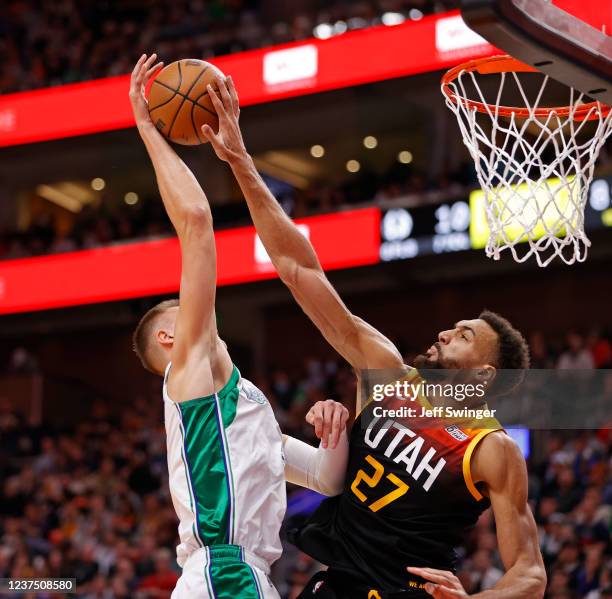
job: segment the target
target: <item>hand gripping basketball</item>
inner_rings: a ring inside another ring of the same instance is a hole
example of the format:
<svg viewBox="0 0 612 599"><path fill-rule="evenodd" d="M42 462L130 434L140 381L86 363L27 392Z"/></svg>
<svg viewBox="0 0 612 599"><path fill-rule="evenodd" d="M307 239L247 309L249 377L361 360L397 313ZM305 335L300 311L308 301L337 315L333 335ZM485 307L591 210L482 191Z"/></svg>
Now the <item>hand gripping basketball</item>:
<svg viewBox="0 0 612 599"><path fill-rule="evenodd" d="M145 53L140 57L133 70L131 76L129 96L137 127L150 122L149 112L145 95L145 89L147 84L150 80L163 66L163 62L154 64L157 58L157 54L153 53L149 58Z"/></svg>
<svg viewBox="0 0 612 599"><path fill-rule="evenodd" d="M238 120L240 114L239 99L231 76L226 78L218 77L215 81L217 90L213 89L212 85L208 85L208 93L219 119L219 129L217 133L207 124L202 127L202 133L205 139L210 142L219 158L229 163L244 156L246 152Z"/></svg>

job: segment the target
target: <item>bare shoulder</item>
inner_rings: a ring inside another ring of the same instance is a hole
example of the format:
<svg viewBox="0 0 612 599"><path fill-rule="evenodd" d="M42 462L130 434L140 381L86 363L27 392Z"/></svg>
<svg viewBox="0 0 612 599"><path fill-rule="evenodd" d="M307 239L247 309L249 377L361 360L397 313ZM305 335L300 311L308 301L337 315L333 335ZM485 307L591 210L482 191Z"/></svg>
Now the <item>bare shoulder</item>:
<svg viewBox="0 0 612 599"><path fill-rule="evenodd" d="M192 354L188 359L175 365L174 361L168 377L168 392L171 399L178 403L201 397L207 396L214 393L214 383L209 355L198 356L199 360Z"/></svg>
<svg viewBox="0 0 612 599"><path fill-rule="evenodd" d="M504 431L496 431L487 435L477 447L472 457L472 471L475 481L482 481L486 483L488 488L493 489L508 485L510 481L517 482L527 478L526 463L519 447Z"/></svg>
<svg viewBox="0 0 612 599"><path fill-rule="evenodd" d="M173 400L179 402L185 401L214 394L218 389L222 388L232 375L233 365L225 344L218 336L213 345L212 351L206 352L196 347L191 350L184 361L175 365L174 360L168 381L168 387L169 393Z"/></svg>

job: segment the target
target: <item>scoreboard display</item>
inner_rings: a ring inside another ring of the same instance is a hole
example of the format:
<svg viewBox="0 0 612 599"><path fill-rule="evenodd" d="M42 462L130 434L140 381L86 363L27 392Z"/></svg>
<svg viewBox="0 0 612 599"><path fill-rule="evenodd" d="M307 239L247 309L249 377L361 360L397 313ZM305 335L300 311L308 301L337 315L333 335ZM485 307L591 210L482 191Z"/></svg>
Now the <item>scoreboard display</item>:
<svg viewBox="0 0 612 599"><path fill-rule="evenodd" d="M398 208L390 209L383 213L381 221L381 239L380 260L385 261L413 258L421 255L460 251L470 249L469 227L470 223L470 208L467 201L460 200L452 203L433 206L421 206L413 208Z"/></svg>
<svg viewBox="0 0 612 599"><path fill-rule="evenodd" d="M482 191L476 190L471 193L469 198L436 205L407 208L393 208L383 211L381 218L381 233L380 260L384 262L414 258L418 256L463 251L471 249L480 249L485 246L488 235L488 228L486 221L484 195ZM595 179L590 186L584 218L586 231L607 227L612 227L612 177Z"/></svg>

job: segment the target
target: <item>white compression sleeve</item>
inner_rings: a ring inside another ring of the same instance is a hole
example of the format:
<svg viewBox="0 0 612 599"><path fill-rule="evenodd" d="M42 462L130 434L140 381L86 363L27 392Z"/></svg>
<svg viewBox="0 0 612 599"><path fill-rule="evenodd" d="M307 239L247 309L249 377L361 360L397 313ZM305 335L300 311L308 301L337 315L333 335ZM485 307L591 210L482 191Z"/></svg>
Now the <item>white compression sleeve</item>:
<svg viewBox="0 0 612 599"><path fill-rule="evenodd" d="M346 430L344 430L339 438L338 446L334 449L329 448L325 449L320 446L316 448L290 436L284 435L285 473L287 481L297 485L309 488L324 495L333 496L341 493L344 485L349 450L349 445Z"/></svg>

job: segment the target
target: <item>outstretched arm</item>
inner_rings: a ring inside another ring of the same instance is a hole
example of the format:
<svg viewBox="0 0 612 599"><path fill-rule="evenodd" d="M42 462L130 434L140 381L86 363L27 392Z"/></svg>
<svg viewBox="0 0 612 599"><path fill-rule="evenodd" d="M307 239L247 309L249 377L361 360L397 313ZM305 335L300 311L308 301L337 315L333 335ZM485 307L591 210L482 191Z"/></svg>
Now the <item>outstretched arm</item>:
<svg viewBox="0 0 612 599"><path fill-rule="evenodd" d="M219 352L227 354L217 335L214 309L216 289L216 253L210 206L204 193L193 174L154 126L150 118L144 92L146 84L161 67L161 63L155 64L156 54L149 56L143 55L134 68L131 79L130 98L138 130L153 164L162 201L179 238L182 255L182 270L180 286L180 307L175 327L172 354L174 395L178 401L213 392L211 356ZM227 355L224 371L231 369ZM190 376L180 377L188 371ZM178 383L184 378L184 384Z"/></svg>
<svg viewBox="0 0 612 599"><path fill-rule="evenodd" d="M474 480L486 482L495 518L499 550L506 572L493 588L470 596L479 599L540 599L545 595L546 575L540 551L536 525L527 501L527 472L525 462L517 445L506 434L492 433L483 439L472 458L472 472ZM452 599L468 597L456 576L450 572L426 568L409 568L409 571L430 581L426 587L427 592L436 599Z"/></svg>
<svg viewBox="0 0 612 599"><path fill-rule="evenodd" d="M239 102L232 79L217 81L221 97L209 86L209 93L220 119L219 133L215 135L209 126L203 127L203 134L211 143L218 156L229 164L246 199L256 229L280 277L288 287L298 303L328 341L355 369L378 368L403 368L403 361L397 349L384 335L350 312L330 283L321 267L313 247L284 212L259 175L252 160L244 145L239 125Z"/></svg>

